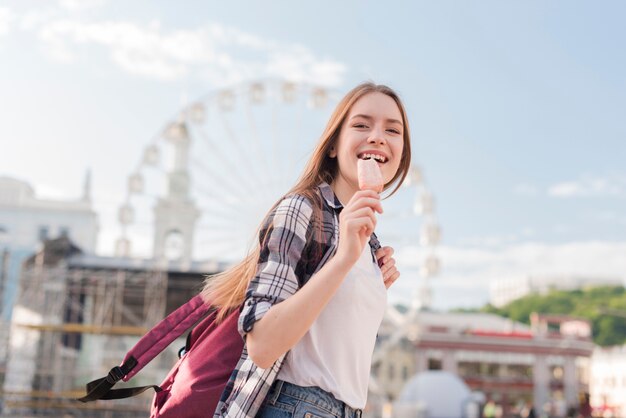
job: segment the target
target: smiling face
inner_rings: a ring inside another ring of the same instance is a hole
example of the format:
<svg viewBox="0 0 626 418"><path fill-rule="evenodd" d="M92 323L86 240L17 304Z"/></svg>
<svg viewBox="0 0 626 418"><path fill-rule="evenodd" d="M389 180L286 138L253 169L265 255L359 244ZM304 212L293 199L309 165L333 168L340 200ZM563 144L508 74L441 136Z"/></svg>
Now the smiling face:
<svg viewBox="0 0 626 418"><path fill-rule="evenodd" d="M346 203L358 189L357 164L358 159L374 158L380 167L385 184L391 181L397 172L400 165L404 146L402 115L394 99L384 93L372 92L363 96L354 103L342 125L337 141L331 149L329 154L330 158L337 158L338 172L331 186L342 203Z"/></svg>

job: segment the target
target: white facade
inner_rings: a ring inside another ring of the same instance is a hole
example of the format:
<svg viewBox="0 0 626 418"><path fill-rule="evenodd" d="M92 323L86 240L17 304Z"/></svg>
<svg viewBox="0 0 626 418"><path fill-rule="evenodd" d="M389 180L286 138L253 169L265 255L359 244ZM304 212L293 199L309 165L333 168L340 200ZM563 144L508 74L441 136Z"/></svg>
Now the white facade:
<svg viewBox="0 0 626 418"><path fill-rule="evenodd" d="M613 416L621 417L626 416L626 345L608 348L596 348L591 358L591 370L590 399L591 405L595 408L609 409L613 412Z"/></svg>
<svg viewBox="0 0 626 418"><path fill-rule="evenodd" d="M95 251L98 227L97 222L97 216L93 209L89 196L85 193L81 199L70 201L59 201L38 199L32 187L26 183L18 180L6 177L0 177L0 228L4 230L2 239L11 248L26 248L35 250L42 239L56 238L62 235L66 235L85 252L90 253Z"/></svg>
<svg viewBox="0 0 626 418"><path fill-rule="evenodd" d="M87 176L81 199L63 201L42 199L37 198L34 190L28 183L8 177L0 177L0 253L7 250L7 256L2 266L7 275L3 278L2 301L2 317L5 321L10 318L21 262L35 252L43 239L51 239L66 235L85 253L95 253L98 229L97 215L93 209L89 193L89 176Z"/></svg>
<svg viewBox="0 0 626 418"><path fill-rule="evenodd" d="M502 279L494 281L490 284L490 304L496 307L501 307L515 300L532 293L545 294L552 290L572 290L584 288L590 286L621 286L624 282L622 278L593 277L559 276L527 276L523 277L518 277Z"/></svg>

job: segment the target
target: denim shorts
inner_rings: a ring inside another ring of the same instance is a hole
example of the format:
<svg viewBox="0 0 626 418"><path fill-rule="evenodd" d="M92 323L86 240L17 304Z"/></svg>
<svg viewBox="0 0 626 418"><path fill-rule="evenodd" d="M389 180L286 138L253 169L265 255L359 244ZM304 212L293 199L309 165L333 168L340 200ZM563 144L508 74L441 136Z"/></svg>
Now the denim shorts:
<svg viewBox="0 0 626 418"><path fill-rule="evenodd" d="M335 398L332 394L317 387L302 387L278 379L272 386L261 408L255 417L260 418L361 418L362 411L359 409L354 409L350 407L343 402Z"/></svg>

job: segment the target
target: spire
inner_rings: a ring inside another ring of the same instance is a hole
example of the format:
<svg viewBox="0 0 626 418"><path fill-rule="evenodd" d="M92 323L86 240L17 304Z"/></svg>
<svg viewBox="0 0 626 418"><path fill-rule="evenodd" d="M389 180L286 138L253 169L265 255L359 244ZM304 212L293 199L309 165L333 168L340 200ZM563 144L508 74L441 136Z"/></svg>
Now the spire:
<svg viewBox="0 0 626 418"><path fill-rule="evenodd" d="M92 170L88 169L86 171L84 183L83 188L83 193L82 200L87 202L91 202L91 171Z"/></svg>

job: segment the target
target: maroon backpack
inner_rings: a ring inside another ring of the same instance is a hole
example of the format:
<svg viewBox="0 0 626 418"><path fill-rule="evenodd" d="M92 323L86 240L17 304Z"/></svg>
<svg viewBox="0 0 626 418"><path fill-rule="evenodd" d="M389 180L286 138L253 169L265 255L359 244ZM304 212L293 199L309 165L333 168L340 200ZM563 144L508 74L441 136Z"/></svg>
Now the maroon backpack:
<svg viewBox="0 0 626 418"><path fill-rule="evenodd" d="M151 418L192 418L212 416L225 386L240 357L243 347L243 339L237 330L238 310L232 313L218 325L215 320L217 312L204 302L198 295L166 317L141 338L125 357L121 365L113 368L107 376L88 383L86 387L87 395L78 400L86 402L102 399L119 399L134 396L151 388L156 390L151 409ZM201 320L188 336L184 351L161 385L116 389L111 389L119 380L128 381L173 341L194 325L197 321Z"/></svg>

